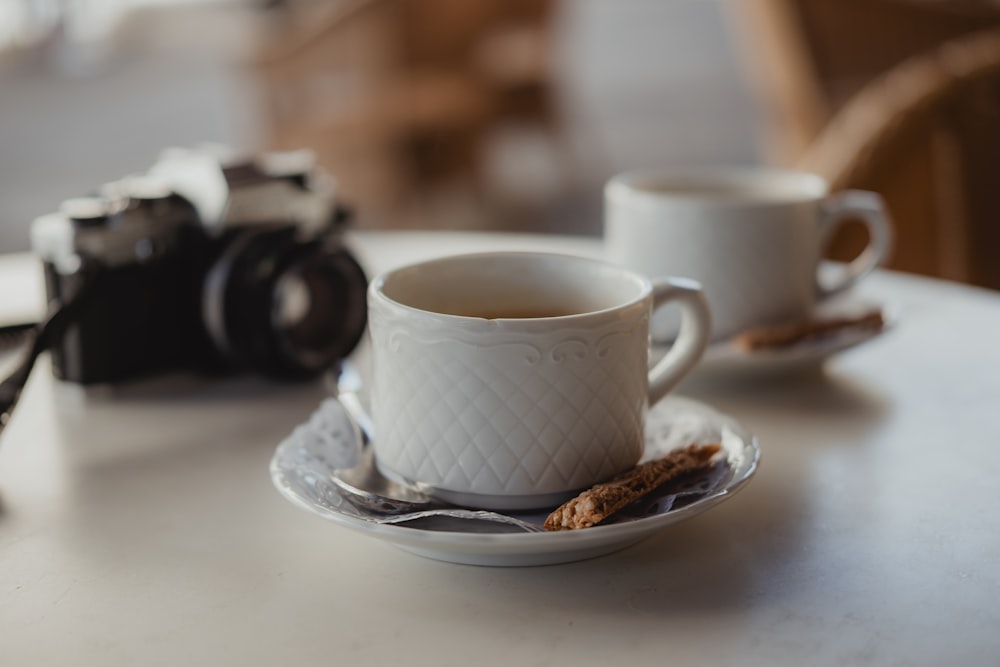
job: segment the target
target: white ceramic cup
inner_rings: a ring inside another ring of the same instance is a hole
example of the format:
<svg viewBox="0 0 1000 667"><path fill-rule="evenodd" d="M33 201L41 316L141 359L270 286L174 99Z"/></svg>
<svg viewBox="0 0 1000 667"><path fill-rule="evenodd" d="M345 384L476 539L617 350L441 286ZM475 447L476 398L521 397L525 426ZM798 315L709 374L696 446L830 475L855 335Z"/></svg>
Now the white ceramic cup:
<svg viewBox="0 0 1000 667"><path fill-rule="evenodd" d="M388 477L418 485L443 500L462 505L495 509L527 509L555 505L582 489L635 465L643 452L646 408L667 394L698 361L708 341L711 320L699 285L686 279L649 280L633 272L595 259L543 253L487 253L448 257L398 269L376 277L369 286L369 328L372 340L374 449L377 466ZM650 370L649 365L649 323L652 311L669 302L681 307L681 331L670 352Z"/></svg>
<svg viewBox="0 0 1000 667"><path fill-rule="evenodd" d="M827 183L817 175L803 172L752 167L693 170L642 170L627 172L610 179L605 188L605 243L608 260L648 276L659 275L664 269L699 280L713 312L713 339L725 338L750 328L806 318L813 313L818 302L853 286L886 258L892 243L892 227L884 203L876 193L850 190L829 196ZM855 218L867 225L870 238L867 248L828 284L818 278L823 253L838 225ZM653 320L653 338L664 341L676 334L676 319L663 312Z"/></svg>

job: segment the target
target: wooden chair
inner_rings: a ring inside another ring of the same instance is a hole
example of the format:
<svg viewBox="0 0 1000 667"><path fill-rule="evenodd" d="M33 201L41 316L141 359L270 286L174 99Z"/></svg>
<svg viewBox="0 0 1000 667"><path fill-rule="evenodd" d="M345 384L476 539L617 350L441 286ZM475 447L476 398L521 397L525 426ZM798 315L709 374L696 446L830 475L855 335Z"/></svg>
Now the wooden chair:
<svg viewBox="0 0 1000 667"><path fill-rule="evenodd" d="M914 55L928 51L952 39L1000 25L1000 6L991 0L725 0L735 35L741 45L751 86L759 102L763 127L762 148L766 161L784 165L792 165L845 103L876 77Z"/></svg>
<svg viewBox="0 0 1000 667"><path fill-rule="evenodd" d="M503 122L531 122L547 130L559 125L553 96L549 57L550 26L555 0L342 0L335 2L285 2L285 17L262 46L251 67L262 94L266 145L275 149L313 147L323 165L337 177L345 193L365 215L364 224L372 226L435 226L437 221L412 216L413 204L457 183L475 190L481 187L483 141L490 130Z"/></svg>
<svg viewBox="0 0 1000 667"><path fill-rule="evenodd" d="M827 123L797 161L798 166L821 174L830 180L833 189L860 188L882 192L895 219L899 233L892 268L948 278L1000 289L1000 28L980 33L961 37L901 63L862 88ZM856 251L863 241L848 237L841 240L837 251L845 256Z"/></svg>

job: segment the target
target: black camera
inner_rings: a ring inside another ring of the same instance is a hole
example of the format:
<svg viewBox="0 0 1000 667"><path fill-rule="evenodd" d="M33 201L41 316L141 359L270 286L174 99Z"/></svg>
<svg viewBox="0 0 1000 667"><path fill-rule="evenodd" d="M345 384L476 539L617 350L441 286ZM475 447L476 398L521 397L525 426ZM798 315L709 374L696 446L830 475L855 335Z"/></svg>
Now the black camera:
<svg viewBox="0 0 1000 667"><path fill-rule="evenodd" d="M264 153L242 159L216 149L170 149L147 172L104 185L95 196L66 200L58 212L37 218L31 227L32 246L43 261L49 301L74 311L51 346L54 372L63 379L83 384L120 382L172 371L192 371L208 374L251 372L288 380L313 378L350 353L362 336L366 325L366 274L342 241L348 210L337 201L331 179L317 167L310 152Z"/></svg>

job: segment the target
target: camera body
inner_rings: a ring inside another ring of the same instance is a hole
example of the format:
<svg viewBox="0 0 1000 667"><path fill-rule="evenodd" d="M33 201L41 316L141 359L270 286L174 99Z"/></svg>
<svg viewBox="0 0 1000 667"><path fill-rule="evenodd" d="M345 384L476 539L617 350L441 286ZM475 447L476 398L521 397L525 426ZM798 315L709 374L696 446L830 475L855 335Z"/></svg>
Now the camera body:
<svg viewBox="0 0 1000 667"><path fill-rule="evenodd" d="M58 212L37 218L31 225L32 246L43 262L48 300L56 307L73 305L73 318L52 349L53 369L59 378L83 384L117 383L175 371L221 374L252 372L279 379L310 379L350 353L363 334L366 322L366 274L342 241L348 211L336 201L333 185L307 152L259 154L245 159L213 149L170 150L147 172L104 185L94 196L66 200Z"/></svg>

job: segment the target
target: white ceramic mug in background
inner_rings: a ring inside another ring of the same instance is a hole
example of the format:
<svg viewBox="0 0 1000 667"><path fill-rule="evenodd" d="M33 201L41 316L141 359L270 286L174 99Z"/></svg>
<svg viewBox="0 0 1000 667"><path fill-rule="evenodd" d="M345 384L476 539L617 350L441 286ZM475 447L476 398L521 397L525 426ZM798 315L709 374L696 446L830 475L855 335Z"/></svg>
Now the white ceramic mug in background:
<svg viewBox="0 0 1000 667"><path fill-rule="evenodd" d="M701 282L713 314L713 339L722 339L756 326L773 324L809 317L819 301L848 289L881 263L891 247L892 228L884 203L876 193L850 190L830 196L825 180L811 173L752 167L693 170L638 170L615 176L605 187L605 241L608 260L648 276L658 275L665 269ZM868 227L870 238L867 248L831 284L821 284L818 275L823 253L836 228L849 219L859 219ZM668 339L676 333L676 318L665 312L653 320L653 335L656 340Z"/></svg>
<svg viewBox="0 0 1000 667"><path fill-rule="evenodd" d="M390 478L418 484L441 499L458 504L495 509L526 509L555 505L580 490L633 466L642 455L646 409L669 392L698 361L708 341L711 321L699 285L684 279L649 280L634 272L596 260L557 254L501 252L448 257L395 270L374 278L369 289L369 327L372 341L374 449L377 466ZM668 303L679 305L683 318L679 336L667 356L649 369L649 323L652 311Z"/></svg>

